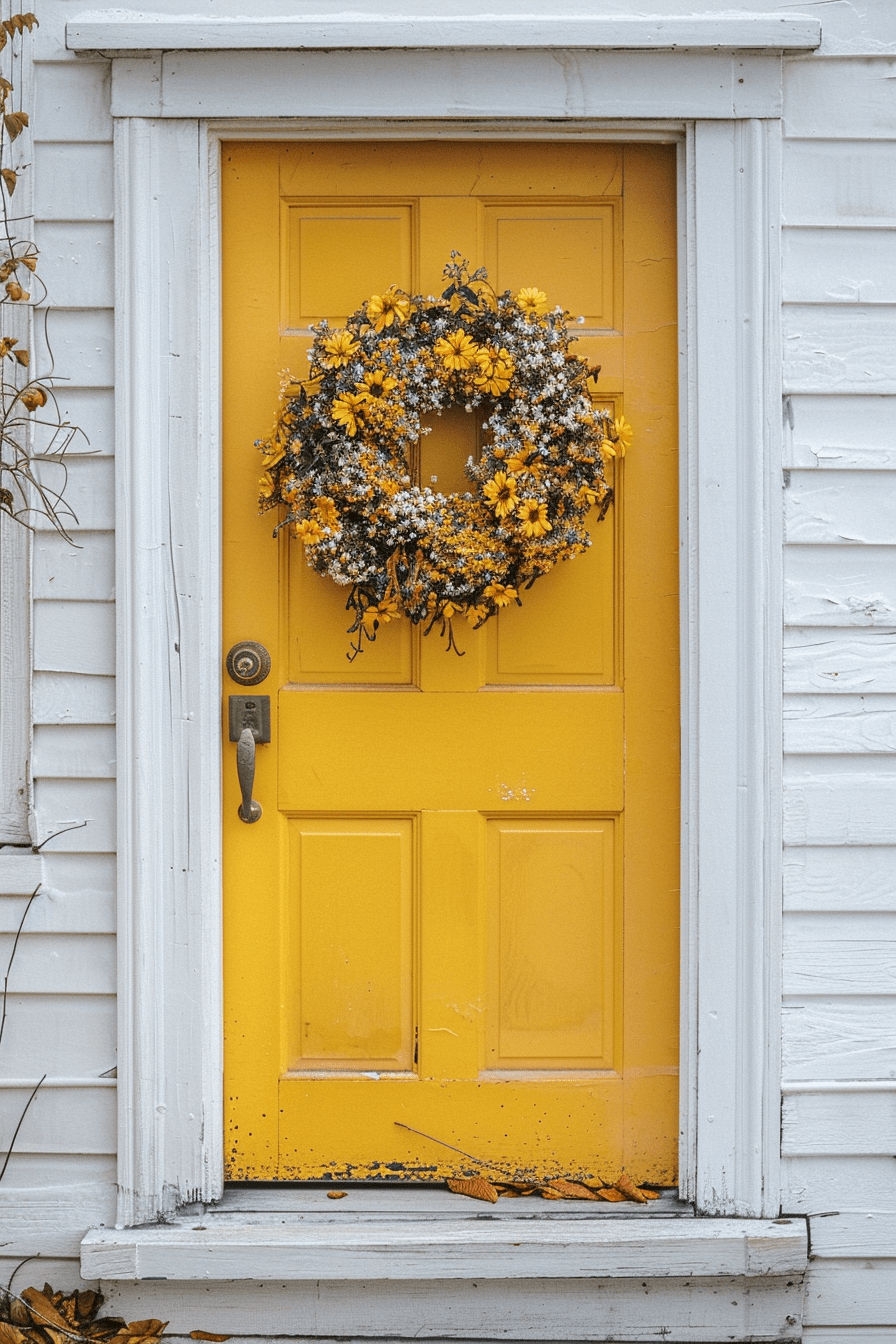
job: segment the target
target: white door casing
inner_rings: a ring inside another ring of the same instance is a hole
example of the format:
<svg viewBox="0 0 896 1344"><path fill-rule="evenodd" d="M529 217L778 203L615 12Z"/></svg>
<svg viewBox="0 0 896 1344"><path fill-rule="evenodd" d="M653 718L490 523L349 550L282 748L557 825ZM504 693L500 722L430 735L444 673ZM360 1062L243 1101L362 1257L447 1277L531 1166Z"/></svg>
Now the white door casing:
<svg viewBox="0 0 896 1344"><path fill-rule="evenodd" d="M334 50L350 35L293 20L264 24L190 20L160 39L149 20L117 15L69 23L69 46L112 53L116 142L119 785L120 1225L132 1226L170 1215L180 1203L217 1198L222 1188L220 829L219 283L217 173L222 138L642 138L678 141L680 170L683 756L681 1193L703 1213L774 1218L779 1206L781 815L781 386L779 230L781 51L818 46L818 24L802 19L612 20L613 30L534 20L524 32L501 18L476 33L476 50L448 23L442 32L368 27L364 51Z"/></svg>

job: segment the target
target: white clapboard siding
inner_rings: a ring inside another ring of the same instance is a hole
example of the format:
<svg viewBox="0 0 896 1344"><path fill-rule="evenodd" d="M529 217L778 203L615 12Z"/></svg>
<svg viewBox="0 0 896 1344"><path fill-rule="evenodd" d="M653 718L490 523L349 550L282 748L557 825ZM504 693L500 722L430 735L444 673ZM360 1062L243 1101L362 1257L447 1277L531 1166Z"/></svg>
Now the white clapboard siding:
<svg viewBox="0 0 896 1344"><path fill-rule="evenodd" d="M783 293L785 301L799 303L839 302L844 303L896 303L896 229L890 230L852 228L790 227L782 231Z"/></svg>
<svg viewBox="0 0 896 1344"><path fill-rule="evenodd" d="M854 59L784 62L784 126L786 137L821 138L859 140L893 140L893 81L896 76L896 59L891 56Z"/></svg>
<svg viewBox="0 0 896 1344"><path fill-rule="evenodd" d="M382 1281L363 1284L327 1281L276 1285L228 1282L197 1284L104 1282L105 1311L130 1319L153 1317L170 1320L167 1336L187 1335L200 1322L203 1329L250 1337L332 1335L344 1339L424 1337L431 1340L474 1338L482 1333L484 1321L492 1338L547 1341L562 1339L638 1341L656 1336L657 1320L664 1323L663 1339L717 1344L719 1339L783 1339L799 1337L785 1317L799 1311L800 1289L794 1277L792 1301L783 1305L780 1279L705 1279L477 1280L443 1280L435 1284Z"/></svg>
<svg viewBox="0 0 896 1344"><path fill-rule="evenodd" d="M50 850L86 853L111 853L115 851L116 836L115 827L116 807L115 782L111 780L80 780L38 779L35 785L35 805L40 842L46 841L44 853Z"/></svg>
<svg viewBox="0 0 896 1344"><path fill-rule="evenodd" d="M850 1327L847 1335L842 1327L820 1327L812 1326L804 1327L803 1334L804 1344L893 1344L896 1339L896 1326L885 1325L878 1327Z"/></svg>
<svg viewBox="0 0 896 1344"><path fill-rule="evenodd" d="M41 1257L22 1266L22 1256L4 1256L0 1247L0 1278L5 1285L12 1280L13 1292L28 1286L36 1286L42 1289L45 1282L49 1282L52 1286L63 1285L69 1290L95 1289L98 1285L81 1280L79 1259L74 1257Z"/></svg>
<svg viewBox="0 0 896 1344"><path fill-rule="evenodd" d="M16 1144L18 1153L87 1153L109 1155L116 1150L116 1087L110 1080L85 1080L80 1085L55 1086L49 1077L38 1092L24 1117ZM31 1086L0 1087L0 1134L11 1134L22 1114L31 1091L40 1078L39 1065L35 1065L28 1077Z"/></svg>
<svg viewBox="0 0 896 1344"><path fill-rule="evenodd" d="M43 598L54 600L69 598L105 602L114 600L115 575L114 538L110 532L78 532L76 547L56 532L45 531L35 538L33 549L33 590L36 601Z"/></svg>
<svg viewBox="0 0 896 1344"><path fill-rule="evenodd" d="M807 1277L804 1320L806 1324L851 1327L841 1337L846 1344L851 1340L851 1328L857 1326L893 1326L896 1297L896 1259L889 1258L863 1264L822 1262L811 1266Z"/></svg>
<svg viewBox="0 0 896 1344"><path fill-rule="evenodd" d="M89 222L68 220L64 222L40 222L35 227L35 241L41 254L40 275L51 296L54 306L69 309L107 308L112 306L114 274L113 231L111 222Z"/></svg>
<svg viewBox="0 0 896 1344"><path fill-rule="evenodd" d="M71 724L114 723L116 714L115 699L115 683L113 678L70 673L35 673L32 684L32 711L35 724Z"/></svg>
<svg viewBox="0 0 896 1344"><path fill-rule="evenodd" d="M33 770L36 777L97 778L113 778L115 774L115 728L107 725L39 725L34 729Z"/></svg>
<svg viewBox="0 0 896 1344"><path fill-rule="evenodd" d="M896 393L896 310L892 305L786 304L782 312L784 344L784 388L787 393L835 392L842 393L866 392L890 395Z"/></svg>
<svg viewBox="0 0 896 1344"><path fill-rule="evenodd" d="M783 988L785 994L799 995L812 994L874 995L896 993L896 914L891 912L829 913L788 912L784 920L784 938Z"/></svg>
<svg viewBox="0 0 896 1344"><path fill-rule="evenodd" d="M782 1071L785 1081L812 1080L819 1079L853 1081L896 1079L896 998L882 996L863 999L825 998L785 999L783 1011Z"/></svg>
<svg viewBox="0 0 896 1344"><path fill-rule="evenodd" d="M112 309L68 309L54 308L48 316L48 336L57 368L64 367L73 387L112 387L114 374L114 322ZM34 341L34 369L39 370L50 367L49 354L41 327L37 325Z"/></svg>
<svg viewBox="0 0 896 1344"><path fill-rule="evenodd" d="M787 695L784 702L784 742L786 752L809 754L858 754L891 753L896 751L896 695L802 695Z"/></svg>
<svg viewBox="0 0 896 1344"><path fill-rule="evenodd" d="M840 1216L813 1220L812 1229L812 1257L832 1259L847 1259L875 1257L888 1250L892 1257L896 1257L896 1211L884 1213L880 1212L844 1213Z"/></svg>
<svg viewBox="0 0 896 1344"><path fill-rule="evenodd" d="M53 892L42 882L35 897L4 897L0 903L0 933L14 933L18 928L28 907L24 926L29 933L82 934L115 933L115 907L112 893L100 890Z"/></svg>
<svg viewBox="0 0 896 1344"><path fill-rule="evenodd" d="M3 1039L3 1077L27 1078L39 1070L38 1077L45 1072L51 1077L67 1076L97 1078L116 1066L116 1005L114 995L59 995L55 993L14 993L9 996Z"/></svg>
<svg viewBox="0 0 896 1344"><path fill-rule="evenodd" d="M96 62L68 61L62 62L37 62L34 68L36 86L35 97L34 138L36 142L109 142L112 138L112 121L110 112L111 70L109 61Z"/></svg>
<svg viewBox="0 0 896 1344"><path fill-rule="evenodd" d="M68 852L56 848L62 841L55 841L42 850L43 873L42 892L64 900L67 896L97 896L113 902L116 888L116 860L113 854L82 852Z"/></svg>
<svg viewBox="0 0 896 1344"><path fill-rule="evenodd" d="M784 842L793 845L896 845L896 774L870 770L874 758L864 758L853 770L833 771L829 762L819 765L817 775L795 775L785 779L784 798Z"/></svg>
<svg viewBox="0 0 896 1344"><path fill-rule="evenodd" d="M821 467L833 470L896 470L896 397L879 395L833 395L793 394L788 399L789 416L794 424L785 437L785 468Z"/></svg>
<svg viewBox="0 0 896 1344"><path fill-rule="evenodd" d="M785 623L791 625L885 626L892 629L896 622L896 547L866 547L849 545L826 547L806 546L789 546L785 552Z"/></svg>
<svg viewBox="0 0 896 1344"><path fill-rule="evenodd" d="M35 601L33 613L33 635L35 668L44 671L72 672L96 675L113 675L115 670L115 608L110 602Z"/></svg>
<svg viewBox="0 0 896 1344"><path fill-rule="evenodd" d="M76 521L67 520L67 531L96 531L111 530L114 526L114 464L111 457L85 451L65 453L61 464L65 472L63 487L66 504L76 516ZM56 485L60 462L42 465L41 479ZM52 528L49 520L38 516L35 520L36 531L46 531ZM76 543L81 544L81 538L76 538Z"/></svg>
<svg viewBox="0 0 896 1344"><path fill-rule="evenodd" d="M784 690L791 693L826 692L832 694L855 692L896 693L896 630L883 628L839 631L828 628L791 627L784 631Z"/></svg>
<svg viewBox="0 0 896 1344"><path fill-rule="evenodd" d="M33 191L34 213L37 221L90 220L113 220L113 153L111 144L75 143L37 143L34 150ZM52 301L58 302L56 291L51 289Z"/></svg>
<svg viewBox="0 0 896 1344"><path fill-rule="evenodd" d="M3 1238L15 1246L21 1255L64 1257L77 1255L85 1232L91 1227L114 1224L116 1187L109 1184L80 1183L72 1186L53 1185L43 1189L37 1188L22 1190L0 1188L0 1223Z"/></svg>
<svg viewBox="0 0 896 1344"><path fill-rule="evenodd" d="M45 1188L57 1181L59 1185L92 1184L110 1184L116 1181L116 1164L113 1156L101 1154L58 1154L20 1153L13 1151L3 1183L18 1189Z"/></svg>
<svg viewBox="0 0 896 1344"><path fill-rule="evenodd" d="M61 995L99 995L114 994L116 987L115 939L109 935L85 934L30 933L27 926L19 940L13 967L9 976L9 991L19 994L45 994L49 991ZM5 968L12 950L13 934L0 934L0 964Z"/></svg>
<svg viewBox="0 0 896 1344"><path fill-rule="evenodd" d="M786 911L896 911L896 847L883 845L858 848L843 846L787 847L784 851L784 906Z"/></svg>
<svg viewBox="0 0 896 1344"><path fill-rule="evenodd" d="M896 1132L896 1086L888 1090L861 1090L802 1092L785 1093L782 1109L782 1151L784 1155L833 1156L873 1155L886 1156L893 1162L894 1136Z"/></svg>
<svg viewBox="0 0 896 1344"><path fill-rule="evenodd" d="M896 1162L891 1155L869 1155L797 1156L785 1158L782 1163L782 1209L785 1213L805 1215L841 1210L866 1211L870 1210L891 1211L896 1207Z"/></svg>
<svg viewBox="0 0 896 1344"><path fill-rule="evenodd" d="M785 496L785 537L789 544L829 544L896 545L896 510L893 493L895 479L892 471L831 472L822 473L817 470L792 470L789 475Z"/></svg>
<svg viewBox="0 0 896 1344"><path fill-rule="evenodd" d="M896 227L896 141L887 140L858 144L847 141L785 140L783 148L783 218L787 225L869 226Z"/></svg>
<svg viewBox="0 0 896 1344"><path fill-rule="evenodd" d="M72 388L61 384L56 390L56 397L62 419L69 425L78 427L81 432L74 439L66 457L71 461L77 455L92 458L99 456L111 456L114 452L114 394L112 388Z"/></svg>

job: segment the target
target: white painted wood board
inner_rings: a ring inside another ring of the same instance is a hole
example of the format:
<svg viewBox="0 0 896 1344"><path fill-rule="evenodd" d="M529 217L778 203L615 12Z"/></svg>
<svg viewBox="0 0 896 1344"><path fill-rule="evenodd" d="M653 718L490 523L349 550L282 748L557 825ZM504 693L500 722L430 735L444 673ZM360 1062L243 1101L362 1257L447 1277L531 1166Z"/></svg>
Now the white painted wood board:
<svg viewBox="0 0 896 1344"><path fill-rule="evenodd" d="M16 1152L23 1153L71 1154L78 1153L107 1155L116 1152L116 1099L114 1086L92 1086L54 1087L49 1078L39 1092L24 1118L16 1145ZM0 1125L3 1133L11 1133L21 1115L31 1088L0 1088ZM31 1085L35 1085L42 1074L35 1071Z"/></svg>
<svg viewBox="0 0 896 1344"><path fill-rule="evenodd" d="M99 455L110 456L114 451L114 395L111 388L72 388L62 384L57 391L57 399L62 419L83 431L83 435L78 435L68 455L70 460L78 453L94 456Z"/></svg>
<svg viewBox="0 0 896 1344"><path fill-rule="evenodd" d="M784 745L787 752L807 754L871 754L896 752L896 696L883 694L869 695L787 695L784 704Z"/></svg>
<svg viewBox="0 0 896 1344"><path fill-rule="evenodd" d="M19 941L8 989L16 993L113 995L116 986L114 937L94 934L30 933L26 927ZM13 934L0 934L0 965L6 966L12 947Z"/></svg>
<svg viewBox="0 0 896 1344"><path fill-rule="evenodd" d="M787 62L784 69L784 116L785 134L789 137L823 138L853 140L893 140L893 80L896 75L896 60L891 54L860 59L835 59Z"/></svg>
<svg viewBox="0 0 896 1344"><path fill-rule="evenodd" d="M679 1200L674 1190L661 1191L659 1199L637 1207L628 1203L595 1205L583 1202L533 1200L522 1204L517 1200L500 1200L486 1210L482 1204L454 1194L441 1185L433 1187L381 1182L375 1184L342 1186L345 1197L334 1202L325 1186L247 1184L227 1186L220 1200L206 1206L202 1221L237 1220L269 1221L275 1213L347 1223L359 1219L378 1221L395 1218L417 1220L433 1217L454 1219L557 1220L606 1218L653 1219L660 1217L694 1217L693 1207Z"/></svg>
<svg viewBox="0 0 896 1344"><path fill-rule="evenodd" d="M804 1344L892 1344L896 1338L896 1325L876 1327L835 1327L813 1326L804 1328L803 1335Z"/></svg>
<svg viewBox="0 0 896 1344"><path fill-rule="evenodd" d="M20 1256L57 1257L77 1257L81 1239L88 1227L113 1223L116 1191L114 1185L85 1183L69 1186L53 1186L43 1189L16 1189L5 1184L0 1189L0 1235L5 1246L13 1246Z"/></svg>
<svg viewBox="0 0 896 1344"><path fill-rule="evenodd" d="M35 777L77 778L115 778L115 728L108 725L66 725L40 725L35 728L33 762Z"/></svg>
<svg viewBox="0 0 896 1344"><path fill-rule="evenodd" d="M896 1299L896 1260L888 1259L860 1265L849 1263L832 1264L828 1261L814 1262L807 1277L804 1320L808 1323L847 1328L858 1326L892 1326Z"/></svg>
<svg viewBox="0 0 896 1344"><path fill-rule="evenodd" d="M431 1340L481 1337L486 1328L491 1338L519 1340L596 1340L641 1341L654 1336L661 1321L664 1340L716 1344L723 1338L745 1341L799 1339L802 1295L801 1276L786 1278L645 1279L527 1280L496 1281L486 1278L432 1282L331 1282L279 1284L241 1283L187 1284L102 1282L106 1310L132 1319L160 1314L170 1320L168 1335L186 1334L196 1326L256 1338L294 1335L298 1322L304 1339L330 1335L346 1339L423 1337Z"/></svg>
<svg viewBox="0 0 896 1344"><path fill-rule="evenodd" d="M71 892L53 892L44 881L28 910L25 927L32 933L114 933L114 905L111 893L103 891ZM16 932L31 896L9 896L0 903L0 933Z"/></svg>
<svg viewBox="0 0 896 1344"><path fill-rule="evenodd" d="M26 851L18 853L0 853L0 897L29 895L40 883L44 875L44 868L41 856Z"/></svg>
<svg viewBox="0 0 896 1344"><path fill-rule="evenodd" d="M115 597L115 571L114 538L111 533L78 531L77 549L56 532L44 532L35 538L33 549L33 589L35 600L47 599L57 601L69 598L84 601L110 602Z"/></svg>
<svg viewBox="0 0 896 1344"><path fill-rule="evenodd" d="M783 993L793 995L819 994L826 995L896 994L896 914L875 912L819 913L788 912L784 920Z"/></svg>
<svg viewBox="0 0 896 1344"><path fill-rule="evenodd" d="M111 220L113 216L113 157L111 144L37 143L34 152L34 213L38 221L61 220Z"/></svg>
<svg viewBox="0 0 896 1344"><path fill-rule="evenodd" d="M111 73L107 61L63 62L35 63L36 92L34 125L36 142L110 142L112 138L112 124L110 112Z"/></svg>
<svg viewBox="0 0 896 1344"><path fill-rule="evenodd" d="M113 675L115 671L115 608L111 603L49 600L35 602L33 618L34 634L34 665L37 670L57 672L72 672L90 675Z"/></svg>
<svg viewBox="0 0 896 1344"><path fill-rule="evenodd" d="M786 692L824 692L834 695L857 692L882 693L896 693L896 630L887 628L839 631L828 628L790 627L784 633L784 686Z"/></svg>
<svg viewBox="0 0 896 1344"><path fill-rule="evenodd" d="M824 472L814 470L791 470L785 490L785 537L789 544L829 544L896 545L896 507L893 496L895 478L893 471Z"/></svg>
<svg viewBox="0 0 896 1344"><path fill-rule="evenodd" d="M886 1212L843 1213L834 1217L813 1219L811 1225L811 1248L813 1258L824 1259L896 1259L896 1211Z"/></svg>
<svg viewBox="0 0 896 1344"><path fill-rule="evenodd" d="M894 1136L896 1121L896 1088L886 1091L827 1091L790 1093L784 1096L782 1112L782 1152L785 1156L860 1155L865 1154L886 1157L893 1163ZM836 1200L830 1199L824 1204L825 1208L836 1207Z"/></svg>
<svg viewBox="0 0 896 1344"><path fill-rule="evenodd" d="M73 1289L95 1288L96 1284L88 1284L80 1278L79 1263L77 1259L58 1257L47 1257L46 1261L41 1258L40 1269L41 1285L48 1280L52 1285L63 1284ZM31 1281L27 1274L27 1265L20 1268L22 1256L4 1256L0 1249L0 1272L4 1283L8 1283L13 1275L13 1290L28 1286Z"/></svg>
<svg viewBox="0 0 896 1344"><path fill-rule="evenodd" d="M896 323L888 304L785 304L782 311L784 342L784 389L786 393L837 393L896 394Z"/></svg>
<svg viewBox="0 0 896 1344"><path fill-rule="evenodd" d="M450 50L398 51L167 52L160 58L161 78L146 79L140 61L115 62L112 107L114 116L185 118L357 117L400 118L550 117L555 118L668 118L671 104L678 118L776 117L780 109L780 61L774 56L677 53L674 73L661 52L569 50L560 55L547 50Z"/></svg>
<svg viewBox="0 0 896 1344"><path fill-rule="evenodd" d="M68 531L96 531L111 530L114 526L114 465L111 457L82 451L67 453L63 461L66 473L64 485L65 501L75 514L78 521L68 523ZM36 519L37 531L47 531L52 527L47 519ZM43 468L49 481L50 463ZM59 465L54 461L52 467L58 473ZM86 449L87 445L82 443L81 448Z"/></svg>
<svg viewBox="0 0 896 1344"><path fill-rule="evenodd" d="M827 911L896 911L896 848L886 845L852 848L844 846L786 847L784 854L784 910Z"/></svg>
<svg viewBox="0 0 896 1344"><path fill-rule="evenodd" d="M33 677L32 694L34 724L92 724L115 723L115 678L72 673L60 673L38 672Z"/></svg>
<svg viewBox="0 0 896 1344"><path fill-rule="evenodd" d="M783 1009L782 1067L785 1082L797 1080L863 1080L896 1079L896 997L877 996L860 999L825 997L785 998Z"/></svg>
<svg viewBox="0 0 896 1344"><path fill-rule="evenodd" d="M46 993L13 993L9 995L3 1041L3 1075L12 1078L26 1078L36 1073L35 1082L45 1071L51 1077L67 1076L98 1077L116 1066L116 1026L114 995L58 994L51 985Z"/></svg>
<svg viewBox="0 0 896 1344"><path fill-rule="evenodd" d="M823 140L816 127L810 139L784 141L784 220L787 225L815 225L841 227L896 227L896 142L891 138L880 140Z"/></svg>
<svg viewBox="0 0 896 1344"><path fill-rule="evenodd" d="M74 387L111 388L114 380L113 365L114 323L112 309L89 309L79 310L53 309L49 315L48 332L57 367L64 367L68 378ZM48 354L38 326L34 343L34 368L46 368L49 364Z"/></svg>
<svg viewBox="0 0 896 1344"><path fill-rule="evenodd" d="M784 617L786 625L845 626L885 626L891 628L896 624L896 548L847 545L837 547L789 546L785 549Z"/></svg>
<svg viewBox="0 0 896 1344"><path fill-rule="evenodd" d="M787 227L782 232L783 256L783 296L786 302L803 303L827 302L838 303L896 303L896 229L841 227Z"/></svg>
<svg viewBox="0 0 896 1344"><path fill-rule="evenodd" d="M830 1211L892 1211L896 1206L896 1162L890 1154L869 1156L825 1155L786 1157L782 1163L782 1208L786 1213L817 1214Z"/></svg>
<svg viewBox="0 0 896 1344"><path fill-rule="evenodd" d="M112 222L88 222L67 220L55 222L41 222L36 225L35 240L41 255L41 277L49 290L54 306L69 308L107 308L113 305L114 260Z"/></svg>
<svg viewBox="0 0 896 1344"><path fill-rule="evenodd" d="M823 771L813 778L791 778L785 781L784 804L784 841L791 845L896 845L896 777L855 771L832 773L827 762ZM866 758L863 764L867 766L872 758Z"/></svg>
<svg viewBox="0 0 896 1344"><path fill-rule="evenodd" d="M55 851L51 845L42 851L44 866L44 887L46 891L64 898L70 895L98 895L114 897L116 885L116 859L112 854Z"/></svg>
<svg viewBox="0 0 896 1344"><path fill-rule="evenodd" d="M92 1154L19 1154L14 1151L11 1157L5 1180L18 1189L40 1189L55 1185L62 1186L80 1184L114 1184L116 1172L114 1156Z"/></svg>
<svg viewBox="0 0 896 1344"><path fill-rule="evenodd" d="M115 782L110 780L70 780L42 779L35 784L35 805L38 821L39 841L46 842L45 849L81 853L113 853L116 845L115 812L116 796ZM79 826L57 836L56 832L75 825Z"/></svg>
<svg viewBox="0 0 896 1344"><path fill-rule="evenodd" d="M659 51L741 49L783 51L813 51L821 42L821 27L817 20L745 13L721 15L610 16L576 13L572 6L553 14L478 12L433 14L424 4L414 12L384 14L360 11L259 18L184 15L92 14L77 17L66 25L66 43L70 50L125 52L179 50L264 50L364 48L574 48Z"/></svg>
<svg viewBox="0 0 896 1344"><path fill-rule="evenodd" d="M785 438L785 467L819 467L834 470L893 470L896 466L896 396L872 395L843 395L795 394L789 398L788 405L794 421L792 430Z"/></svg>

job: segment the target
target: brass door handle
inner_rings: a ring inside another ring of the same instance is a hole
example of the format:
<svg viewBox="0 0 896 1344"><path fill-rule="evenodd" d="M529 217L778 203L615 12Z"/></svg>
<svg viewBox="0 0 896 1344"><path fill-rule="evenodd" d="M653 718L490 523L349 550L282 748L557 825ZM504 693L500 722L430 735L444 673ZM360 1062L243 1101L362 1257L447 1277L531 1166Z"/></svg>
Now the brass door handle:
<svg viewBox="0 0 896 1344"><path fill-rule="evenodd" d="M255 773L256 742L251 728L247 727L241 732L237 745L237 771L242 797L242 802L238 809L239 818L246 823L255 823L262 815L262 807L252 796Z"/></svg>

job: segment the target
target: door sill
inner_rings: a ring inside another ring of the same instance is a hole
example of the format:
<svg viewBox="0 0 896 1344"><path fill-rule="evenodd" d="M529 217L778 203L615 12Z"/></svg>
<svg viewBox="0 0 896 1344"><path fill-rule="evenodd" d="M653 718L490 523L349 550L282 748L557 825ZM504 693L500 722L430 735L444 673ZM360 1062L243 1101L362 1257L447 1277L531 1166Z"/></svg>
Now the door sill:
<svg viewBox="0 0 896 1344"><path fill-rule="evenodd" d="M671 1194L644 1206L596 1205L526 1199L501 1200L494 1205L433 1189L350 1187L342 1199L325 1187L230 1187L219 1204L187 1206L172 1222L126 1229L94 1229L81 1243L81 1273L86 1280L254 1281L259 1282L414 1280L693 1278L698 1276L801 1277L807 1265L807 1231L804 1219L697 1218Z"/></svg>

